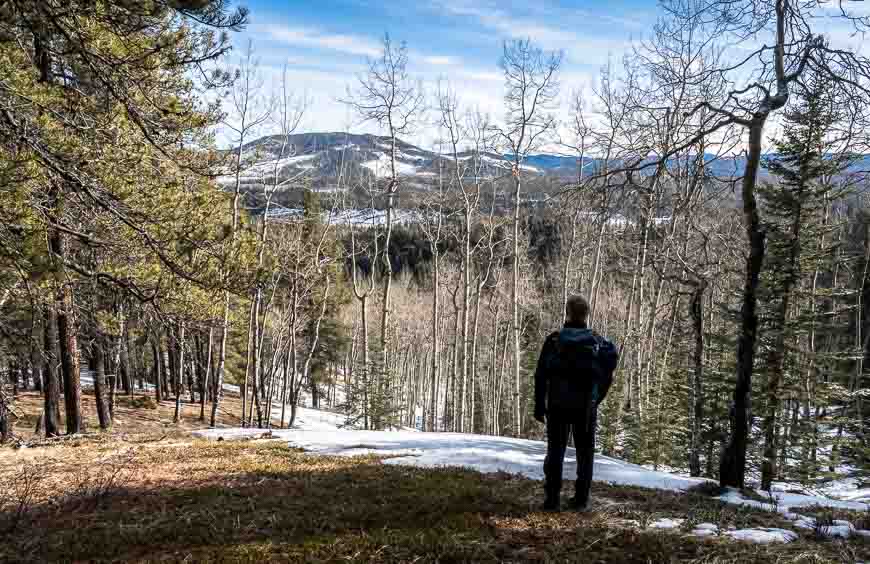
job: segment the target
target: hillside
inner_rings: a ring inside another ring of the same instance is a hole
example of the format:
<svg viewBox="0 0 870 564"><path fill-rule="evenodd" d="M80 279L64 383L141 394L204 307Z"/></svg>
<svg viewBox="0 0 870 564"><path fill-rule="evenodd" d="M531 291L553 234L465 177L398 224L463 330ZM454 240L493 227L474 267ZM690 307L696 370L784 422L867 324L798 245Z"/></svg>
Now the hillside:
<svg viewBox="0 0 870 564"><path fill-rule="evenodd" d="M0 448L0 560L7 562L72 560L282 562L434 562L457 561L493 562L572 561L611 563L708 562L851 562L870 557L870 545L864 541L865 506L784 493L773 507L753 492L720 494L699 481L649 470L608 457L598 457L591 514L539 512L543 443L498 437L403 431L369 432L337 429L341 416L309 409L300 412L299 429L269 431L233 428L231 415L224 414L220 429L187 432L195 423L195 406L186 406L184 427L171 425L172 401L151 408L130 406L125 398L116 409L124 430L52 441L36 441L26 448ZM30 424L39 411L38 398L29 394L19 404ZM238 410L238 399L228 390L227 409ZM86 393L86 407L92 407L92 397ZM574 471L569 463L566 478Z"/></svg>
<svg viewBox="0 0 870 564"><path fill-rule="evenodd" d="M273 135L260 138L244 145L242 151L243 170L242 177L244 183L253 184L265 178L272 178L277 167L280 180L305 177L314 181L316 187L329 189L328 179L336 179L340 173L352 177L362 176L376 179L390 176L391 139L382 136L336 132L314 132L287 136ZM429 185L439 172L439 164L447 167L453 158L399 140L397 144L397 174L420 185ZM484 153L479 164L481 175L491 177L503 174L510 169L510 165L504 157L491 153ZM221 184L227 185L235 181L231 173L218 178ZM471 158L472 154L466 151L459 154L459 158L465 161ZM528 167L529 172L538 173L543 172L533 167Z"/></svg>
<svg viewBox="0 0 870 564"><path fill-rule="evenodd" d="M375 179L388 177L390 173L390 138L383 136L337 132L312 132L286 136L268 135L243 145L243 183L250 185L271 178L277 168L280 180L305 178L322 190L329 189L343 170L345 176L368 175ZM454 157L447 151L441 154L398 139L397 146L397 174L413 187L425 187L431 185L441 170L450 170ZM524 162L523 170L533 176L550 176L567 181L576 178L578 173L578 156L542 153L529 155ZM741 174L745 166L745 159L742 155L722 156L707 154L705 158L709 175L721 178L734 178ZM493 178L506 174L512 166L512 155L485 152L474 166L479 167L480 177ZM602 168L604 160L587 156L582 163L586 174ZM850 170L854 172L870 170L870 155L857 158ZM457 155L470 168L464 173L469 177L475 177L477 171L471 169L473 152L463 151ZM223 186L235 182L232 174L225 174L218 179ZM762 168L760 175L767 178L767 172Z"/></svg>

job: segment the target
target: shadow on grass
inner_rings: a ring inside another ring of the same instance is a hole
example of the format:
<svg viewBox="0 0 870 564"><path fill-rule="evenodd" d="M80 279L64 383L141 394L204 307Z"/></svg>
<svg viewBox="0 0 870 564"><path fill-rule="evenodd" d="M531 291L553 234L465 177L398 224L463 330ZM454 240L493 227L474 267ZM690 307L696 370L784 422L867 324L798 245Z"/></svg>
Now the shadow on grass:
<svg viewBox="0 0 870 564"><path fill-rule="evenodd" d="M552 515L536 512L541 483L503 474L485 475L462 469L422 469L382 464L374 457L340 458L307 456L281 445L209 445L163 453L162 457L185 457L182 475L162 476L159 456L152 456L139 467L138 483L124 484L95 496L57 497L34 508L13 532L0 537L0 561L182 560L203 561L501 562L505 561L602 562L715 562L706 558L724 556L735 562L770 562L771 553L767 547L699 539L614 525L608 512L584 516L571 513ZM687 496L630 488L597 485L592 493L649 511L685 509Z"/></svg>

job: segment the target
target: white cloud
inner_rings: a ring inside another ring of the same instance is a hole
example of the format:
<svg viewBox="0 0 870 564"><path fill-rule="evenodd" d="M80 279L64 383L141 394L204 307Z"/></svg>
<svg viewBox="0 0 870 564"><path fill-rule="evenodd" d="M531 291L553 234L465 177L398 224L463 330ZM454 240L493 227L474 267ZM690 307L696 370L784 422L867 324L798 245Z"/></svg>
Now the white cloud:
<svg viewBox="0 0 870 564"><path fill-rule="evenodd" d="M446 78L457 93L462 110L479 109L498 121L503 111L503 75L497 65L501 39L529 37L544 48L564 50L567 56L561 75L563 97L567 98L570 89L593 82L587 69L577 68L575 64L598 65L605 63L610 55L617 57L628 49L629 43L619 38L625 33L615 21L605 22L603 18L576 10L544 13L540 6L533 7L534 12L521 15L507 5L485 5L462 0L430 0L448 3L440 8L440 13L454 16L463 21L464 34L455 46L486 45L487 60L480 61L480 49L464 51L444 45L423 51L427 45L417 45L409 51L409 73L422 80L428 92L439 78ZM312 102L301 130L310 131L350 130L358 132L378 132L374 124L361 124L350 108L339 101L346 95L346 85L355 83L357 74L365 71L364 57L377 57L382 46L376 34L340 33L326 25L286 24L276 19L265 19L249 27L243 36L252 38L269 66L262 68L266 89L275 90L279 84L281 63L289 61L288 78L292 88L304 94ZM438 136L437 128L425 121L407 140L431 147ZM600 27L614 29L589 36L589 21Z"/></svg>
<svg viewBox="0 0 870 564"><path fill-rule="evenodd" d="M290 27L272 24L253 25L250 31L255 38L259 33L273 40L296 46L325 49L351 54L372 57L377 56L380 50L380 43L369 38L358 36L326 33L316 28L300 27Z"/></svg>
<svg viewBox="0 0 870 564"><path fill-rule="evenodd" d="M454 65L458 63L457 59L453 57L436 55L437 56L422 56L421 59L424 63L435 66L450 66Z"/></svg>
<svg viewBox="0 0 870 564"><path fill-rule="evenodd" d="M459 68L457 74L461 77L476 81L485 82L494 82L502 84L504 80L504 76L501 72L495 71L487 71L463 68Z"/></svg>
<svg viewBox="0 0 870 564"><path fill-rule="evenodd" d="M495 31L505 37L520 39L530 38L535 42L547 48L562 50L574 63L597 64L604 64L610 55L619 55L629 50L631 43L627 38L620 37L625 33L619 29L612 37L598 36L591 37L588 32L577 31L575 18L564 20L557 24L545 22L543 17L518 17L505 10L492 5L482 7L478 4L465 3L461 0L438 0L440 8L456 16L473 17L484 27ZM597 17L585 12L577 11L573 16L580 16L587 23ZM611 17L605 16L601 20L611 24L615 23Z"/></svg>

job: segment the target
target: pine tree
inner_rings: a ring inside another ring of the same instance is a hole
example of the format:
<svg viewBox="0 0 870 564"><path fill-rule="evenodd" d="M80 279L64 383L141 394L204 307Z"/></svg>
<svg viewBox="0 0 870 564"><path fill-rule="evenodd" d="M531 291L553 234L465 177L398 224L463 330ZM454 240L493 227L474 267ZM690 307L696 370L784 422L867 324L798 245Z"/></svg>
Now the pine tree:
<svg viewBox="0 0 870 564"><path fill-rule="evenodd" d="M805 277L805 266L813 264L819 257L819 244L813 249L813 242L820 240L828 230L824 224L824 214L836 189L832 179L845 168L849 156L833 154L837 149L830 141L833 128L839 118L829 78L812 74L796 91L794 106L785 112L783 137L775 142L776 154L765 159L764 166L777 178L777 182L763 185L759 191L762 198L768 247L763 280L765 312L763 327L765 331L762 341L766 354L761 355L766 376L765 409L762 425L764 436L761 486L767 490L777 475L778 441L786 422L781 420L781 400L783 387L797 387L797 374L801 369L795 347L799 332L806 333L808 320L796 316L795 299L801 291L801 282Z"/></svg>

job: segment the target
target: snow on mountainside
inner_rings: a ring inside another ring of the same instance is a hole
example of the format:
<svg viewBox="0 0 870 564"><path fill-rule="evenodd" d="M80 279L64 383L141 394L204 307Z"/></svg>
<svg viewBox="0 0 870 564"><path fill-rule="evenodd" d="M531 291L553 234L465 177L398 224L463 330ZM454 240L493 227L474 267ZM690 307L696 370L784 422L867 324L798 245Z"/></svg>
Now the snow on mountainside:
<svg viewBox="0 0 870 564"><path fill-rule="evenodd" d="M313 177L336 177L342 170L345 175L368 172L378 179L388 177L392 174L390 156L392 151L389 137L338 132L312 132L284 137L279 135L266 136L244 145L242 153L243 169L241 175L243 185L271 178L277 166L279 178L284 179L304 174ZM449 168L453 160L452 155L424 149L398 139L396 146L396 172L398 176L430 183L439 172L439 162ZM579 160L576 156L555 154L534 154L526 157L521 168L528 173L573 178L577 177ZM465 150L457 156L467 167L465 175L492 178L507 174L512 166L512 154L483 153L477 165L480 170L472 170L469 160L473 154ZM708 174L724 178L740 176L746 161L743 156L719 157L705 155ZM870 155L858 159L850 168L851 172L870 170ZM602 160L588 157L583 159L583 168L587 174L601 167ZM234 178L229 169L217 181L225 186L234 182ZM767 172L762 168L760 175L767 176Z"/></svg>
<svg viewBox="0 0 870 564"><path fill-rule="evenodd" d="M273 176L276 166L281 179L307 172L314 176L336 176L342 169L347 173L366 171L378 179L391 176L391 160L392 148L388 137L365 134L335 132L315 133L287 135L286 141L281 135L266 136L244 145L242 149L243 169L241 175L242 183L252 183ZM452 154L441 154L398 140L396 146L396 174L401 177L413 177L423 180L437 176L440 163L448 167L453 160ZM471 162L472 152L464 151L457 155L467 168L467 176L497 177L508 173L512 166L510 156L484 152L474 166ZM556 173L571 176L576 175L576 158L540 155L532 157L520 167L525 171L534 174ZM229 170L217 180L225 186L234 182L234 177Z"/></svg>

